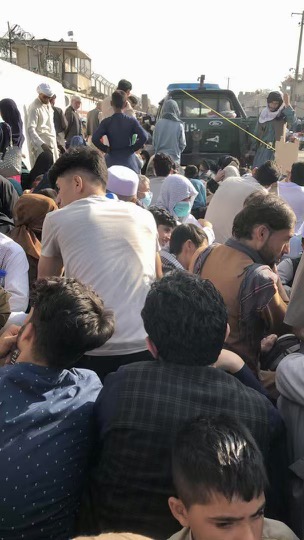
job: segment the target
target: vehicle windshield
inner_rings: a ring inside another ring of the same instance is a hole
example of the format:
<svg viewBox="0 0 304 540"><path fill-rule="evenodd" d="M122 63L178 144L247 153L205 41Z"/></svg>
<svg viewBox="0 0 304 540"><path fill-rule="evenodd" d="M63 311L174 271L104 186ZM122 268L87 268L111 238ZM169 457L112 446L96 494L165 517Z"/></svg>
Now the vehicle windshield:
<svg viewBox="0 0 304 540"><path fill-rule="evenodd" d="M181 118L189 118L193 119L198 118L219 118L218 112L228 118L235 118L237 115L233 109L233 105L228 97L220 96L222 97L216 96L196 95L197 99L205 104L203 105L194 99L187 97L173 96L173 98L177 103L179 107L181 115Z"/></svg>

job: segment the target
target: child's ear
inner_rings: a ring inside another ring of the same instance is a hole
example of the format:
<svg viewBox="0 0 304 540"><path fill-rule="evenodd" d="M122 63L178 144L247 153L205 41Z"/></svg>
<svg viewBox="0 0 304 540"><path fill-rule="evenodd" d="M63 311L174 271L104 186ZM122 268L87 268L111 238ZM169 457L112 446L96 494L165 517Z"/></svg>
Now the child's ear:
<svg viewBox="0 0 304 540"><path fill-rule="evenodd" d="M182 526L183 527L187 527L189 526L188 517L188 513L183 503L180 499L173 497L168 498L168 502L171 512L175 518L176 519L177 519Z"/></svg>

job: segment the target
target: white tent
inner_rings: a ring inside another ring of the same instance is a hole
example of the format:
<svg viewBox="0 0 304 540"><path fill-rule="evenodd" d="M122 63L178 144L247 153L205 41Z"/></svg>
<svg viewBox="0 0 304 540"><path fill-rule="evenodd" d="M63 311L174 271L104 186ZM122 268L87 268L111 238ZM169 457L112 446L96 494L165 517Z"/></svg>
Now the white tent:
<svg viewBox="0 0 304 540"><path fill-rule="evenodd" d="M66 107L64 89L60 83L50 78L37 74L0 59L0 99L9 98L15 101L21 114L24 125L24 129L25 141L22 149L24 156L24 163L30 168L29 154L28 150L26 126L25 121L27 110L29 106L37 96L36 88L43 82L49 83L54 90L56 96L56 105L64 110Z"/></svg>

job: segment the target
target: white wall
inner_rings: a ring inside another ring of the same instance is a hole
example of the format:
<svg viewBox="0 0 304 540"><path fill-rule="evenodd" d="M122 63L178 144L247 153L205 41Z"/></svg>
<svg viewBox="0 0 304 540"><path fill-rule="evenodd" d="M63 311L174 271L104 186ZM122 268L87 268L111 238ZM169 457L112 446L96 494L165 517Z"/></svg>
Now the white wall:
<svg viewBox="0 0 304 540"><path fill-rule="evenodd" d="M9 98L15 101L21 114L24 125L24 130L25 140L22 151L25 157L24 161L28 168L30 168L29 153L27 143L27 136L25 122L25 118L26 112L29 106L38 95L36 89L42 82L46 82L50 84L56 95L56 105L64 110L66 109L63 86L60 83L50 78L39 75L3 60L0 60L0 99Z"/></svg>

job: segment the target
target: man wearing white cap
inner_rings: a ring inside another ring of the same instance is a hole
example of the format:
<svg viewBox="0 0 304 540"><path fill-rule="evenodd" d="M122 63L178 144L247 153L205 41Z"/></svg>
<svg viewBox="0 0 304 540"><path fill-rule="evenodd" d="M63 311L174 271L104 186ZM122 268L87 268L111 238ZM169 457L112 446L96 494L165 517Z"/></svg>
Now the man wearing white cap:
<svg viewBox="0 0 304 540"><path fill-rule="evenodd" d="M139 180L139 176L132 170L127 167L121 166L113 166L108 169L108 174L107 191L113 193L117 195L119 199L128 202L136 202L137 198L137 193Z"/></svg>
<svg viewBox="0 0 304 540"><path fill-rule="evenodd" d="M53 118L53 111L50 102L50 98L55 94L48 83L41 83L37 88L38 97L34 101L29 107L27 118L27 131L29 140L30 152L30 157L32 169L28 178L29 187L37 176L48 171L51 166L59 157L56 140L56 133Z"/></svg>

